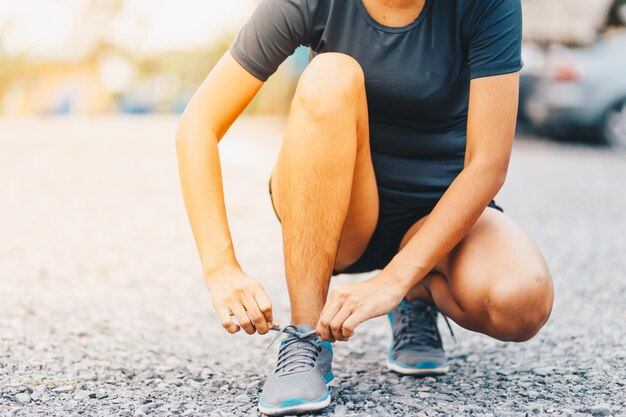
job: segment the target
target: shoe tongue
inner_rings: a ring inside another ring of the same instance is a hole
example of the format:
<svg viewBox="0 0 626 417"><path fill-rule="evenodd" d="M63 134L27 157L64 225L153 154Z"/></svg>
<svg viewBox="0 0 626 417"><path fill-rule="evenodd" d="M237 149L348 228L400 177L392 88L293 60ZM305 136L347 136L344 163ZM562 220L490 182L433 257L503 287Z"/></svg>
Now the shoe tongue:
<svg viewBox="0 0 626 417"><path fill-rule="evenodd" d="M296 324L297 327L301 333L305 333L309 331L313 330L313 328L311 325L307 324Z"/></svg>
<svg viewBox="0 0 626 417"><path fill-rule="evenodd" d="M303 334L314 329L312 326L307 324L297 324L293 326L295 326L300 334ZM294 338L297 336L294 334L288 334L283 340L283 342L290 338Z"/></svg>

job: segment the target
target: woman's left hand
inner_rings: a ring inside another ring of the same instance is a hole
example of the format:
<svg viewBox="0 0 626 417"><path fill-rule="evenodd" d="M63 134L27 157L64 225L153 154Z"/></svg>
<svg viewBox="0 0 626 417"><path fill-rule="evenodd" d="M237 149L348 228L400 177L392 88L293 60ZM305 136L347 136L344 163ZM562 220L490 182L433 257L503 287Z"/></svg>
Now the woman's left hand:
<svg viewBox="0 0 626 417"><path fill-rule="evenodd" d="M316 329L319 339L327 341L347 341L354 333L355 328L361 323L369 319L386 314L399 305L406 292L399 283L382 273L368 280L356 283L338 285L331 289L329 296L321 314Z"/></svg>

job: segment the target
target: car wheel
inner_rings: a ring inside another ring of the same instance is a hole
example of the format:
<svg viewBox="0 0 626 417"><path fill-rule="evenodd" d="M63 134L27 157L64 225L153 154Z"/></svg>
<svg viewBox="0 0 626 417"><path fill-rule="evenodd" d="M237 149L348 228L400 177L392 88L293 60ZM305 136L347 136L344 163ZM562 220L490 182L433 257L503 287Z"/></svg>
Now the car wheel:
<svg viewBox="0 0 626 417"><path fill-rule="evenodd" d="M602 122L600 139L606 144L613 147L626 148L626 98L617 105L613 107L606 112Z"/></svg>

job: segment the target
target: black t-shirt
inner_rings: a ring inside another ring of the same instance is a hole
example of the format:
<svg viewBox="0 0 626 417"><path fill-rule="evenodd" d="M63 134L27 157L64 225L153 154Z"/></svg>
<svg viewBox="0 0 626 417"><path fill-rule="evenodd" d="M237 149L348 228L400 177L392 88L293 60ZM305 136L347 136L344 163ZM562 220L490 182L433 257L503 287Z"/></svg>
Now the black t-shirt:
<svg viewBox="0 0 626 417"><path fill-rule="evenodd" d="M522 21L520 0L427 0L419 17L405 27L388 27L377 22L368 13L361 0L263 0L231 45L230 53L247 71L264 82L299 45L309 46L314 53L339 52L352 56L360 63L364 72L370 124L370 139L374 168L381 197L390 196L421 202L436 202L463 168L466 139L470 79L520 71L521 67L521 41Z"/></svg>

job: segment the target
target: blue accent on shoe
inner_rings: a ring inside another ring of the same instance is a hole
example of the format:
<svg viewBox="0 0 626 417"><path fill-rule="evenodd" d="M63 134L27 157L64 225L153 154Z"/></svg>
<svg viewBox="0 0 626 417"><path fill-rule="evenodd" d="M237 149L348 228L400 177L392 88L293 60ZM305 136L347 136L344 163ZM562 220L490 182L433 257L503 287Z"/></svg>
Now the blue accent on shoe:
<svg viewBox="0 0 626 417"><path fill-rule="evenodd" d="M319 338L318 341L320 342L319 344L327 349L332 353L333 351L331 343L327 341L319 341Z"/></svg>
<svg viewBox="0 0 626 417"><path fill-rule="evenodd" d="M413 366L409 366L401 363L393 359L391 354L393 350L389 350L388 358L389 362L402 368L407 369L436 369L448 367L448 363L446 362L440 365L432 361L428 361L420 362Z"/></svg>
<svg viewBox="0 0 626 417"><path fill-rule="evenodd" d="M312 400L305 400L301 398L297 397L291 398L281 401L279 405L275 405L264 403L263 401L259 401L260 405L266 408L270 408L277 409L291 407L299 405L320 403L326 400L330 394L330 390L326 390L326 391L322 397Z"/></svg>
<svg viewBox="0 0 626 417"><path fill-rule="evenodd" d="M328 373L327 373L324 377L326 384L330 383L334 378L334 375L332 371Z"/></svg>

